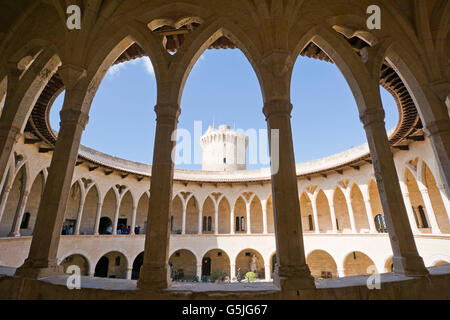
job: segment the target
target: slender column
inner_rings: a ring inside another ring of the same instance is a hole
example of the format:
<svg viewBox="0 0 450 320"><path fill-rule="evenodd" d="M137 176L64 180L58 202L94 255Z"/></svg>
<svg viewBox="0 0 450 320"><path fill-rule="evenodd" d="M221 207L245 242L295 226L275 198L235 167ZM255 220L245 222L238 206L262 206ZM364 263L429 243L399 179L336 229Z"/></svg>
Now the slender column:
<svg viewBox="0 0 450 320"><path fill-rule="evenodd" d="M12 186L8 185L5 190L1 199L0 206L0 222L1 222L6 206L7 201L11 190Z"/></svg>
<svg viewBox="0 0 450 320"><path fill-rule="evenodd" d="M332 231L333 233L337 233L338 232L337 227L335 210L334 206L333 197L334 191L332 190L326 190L325 193L327 197L329 204L331 221L332 227Z"/></svg>
<svg viewBox="0 0 450 320"><path fill-rule="evenodd" d="M432 233L435 234L441 234L441 232L438 224L436 218L435 213L433 209L431 201L428 190L425 186L421 186L419 189L421 193L424 203L428 218L429 218L432 229Z"/></svg>
<svg viewBox="0 0 450 320"><path fill-rule="evenodd" d="M425 267L423 260L418 253L404 203L397 173L389 143L385 127L384 119L385 115L382 106L377 82L377 89L373 92L378 92L374 108L366 110L360 116L365 129L370 150L378 188L389 233L393 254L394 272L412 276L420 276L427 275L428 271Z"/></svg>
<svg viewBox="0 0 450 320"><path fill-rule="evenodd" d="M18 204L13 222L12 228L10 234L9 232L9 237L20 237L20 227L26 207L27 202L29 194L29 192L27 189L21 196Z"/></svg>
<svg viewBox="0 0 450 320"><path fill-rule="evenodd" d="M370 231L372 233L377 233L374 219L372 207L370 201L370 197L368 185L364 185L360 187L363 195L363 199L365 204L365 208L369 225Z"/></svg>
<svg viewBox="0 0 450 320"><path fill-rule="evenodd" d="M250 209L251 211L251 203L247 203L246 201L246 232L247 234L251 234L251 220L250 213L251 215Z"/></svg>
<svg viewBox="0 0 450 320"><path fill-rule="evenodd" d="M94 227L94 235L99 235L99 230L101 215L101 213L103 205L103 201L99 201L97 205L96 215Z"/></svg>
<svg viewBox="0 0 450 320"><path fill-rule="evenodd" d="M7 166L14 146L17 142L20 136L20 128L14 126L10 123L5 123L4 117L0 117L0 169L0 181L2 181L6 178L7 174ZM2 111L6 113L6 108Z"/></svg>
<svg viewBox="0 0 450 320"><path fill-rule="evenodd" d="M444 204L445 209L448 217L450 221L450 202L448 197L447 196L446 191L444 185L439 185L437 186L440 192L441 197ZM1 213L0 211L0 215L1 217Z"/></svg>
<svg viewBox="0 0 450 320"><path fill-rule="evenodd" d="M320 233L319 225L318 220L317 206L316 202L316 198L314 197L312 197L312 206L314 221L314 225L315 233Z"/></svg>
<svg viewBox="0 0 450 320"><path fill-rule="evenodd" d="M187 205L186 201L183 200L182 209L183 210L182 215L182 235L185 235L186 233L186 217Z"/></svg>
<svg viewBox="0 0 450 320"><path fill-rule="evenodd" d="M120 209L121 199L117 199L115 209L113 225L113 235L117 235L118 222Z"/></svg>
<svg viewBox="0 0 450 320"><path fill-rule="evenodd" d="M234 207L232 207L230 211L230 234L234 235L235 233L235 218Z"/></svg>
<svg viewBox="0 0 450 320"><path fill-rule="evenodd" d="M86 197L86 193L84 192L82 192L80 198L80 202L77 215L77 219L75 229L75 235L79 235L80 234L80 230L82 219L84 208Z"/></svg>
<svg viewBox="0 0 450 320"><path fill-rule="evenodd" d="M236 276L236 265L233 263L231 263L230 266L230 278L232 282L233 280Z"/></svg>
<svg viewBox="0 0 450 320"><path fill-rule="evenodd" d="M88 121L88 114L76 109L81 105L74 96L80 99L80 93L84 98L84 91L80 92L76 90L66 90L66 95L63 109L61 112L61 125L47 180L38 213L29 254L23 266L16 270L16 275L19 276L36 278L61 273L61 268L57 262L57 254L66 205L70 191L72 179L81 139L82 133Z"/></svg>
<svg viewBox="0 0 450 320"><path fill-rule="evenodd" d="M337 270L338 274L338 277L341 278L345 277L345 273L343 269L339 269Z"/></svg>
<svg viewBox="0 0 450 320"><path fill-rule="evenodd" d="M271 273L270 264L265 264L264 269L265 267L265 280L268 282L270 282L271 278Z"/></svg>
<svg viewBox="0 0 450 320"><path fill-rule="evenodd" d="M202 222L203 212L202 205L203 204L199 203L198 221L198 235L202 235Z"/></svg>
<svg viewBox="0 0 450 320"><path fill-rule="evenodd" d="M348 210L351 227L352 233L358 233L356 229L354 214L351 201L350 190L346 189L344 192L345 197Z"/></svg>
<svg viewBox="0 0 450 320"><path fill-rule="evenodd" d="M419 233L416 218L413 211L412 205L409 194L408 192L404 193L403 192L403 196L407 213L410 223L412 231L414 234Z"/></svg>
<svg viewBox="0 0 450 320"><path fill-rule="evenodd" d="M137 214L137 205L134 205L133 203L132 212L132 219L131 226L130 235L135 235L136 220Z"/></svg>
<svg viewBox="0 0 450 320"><path fill-rule="evenodd" d="M128 268L127 271L126 279L131 280L132 278L132 270L133 270L132 268Z"/></svg>
<svg viewBox="0 0 450 320"><path fill-rule="evenodd" d="M267 215L267 200L265 199L266 200L261 200L262 213L263 217L263 234L268 234L268 230Z"/></svg>
<svg viewBox="0 0 450 320"><path fill-rule="evenodd" d="M272 168L272 190L275 226L276 245L278 256L278 263L274 275L274 283L283 290L296 290L316 287L306 262L305 252L298 196L298 190L290 116L291 118L292 105L288 99L265 101L264 112L268 126ZM272 138L272 134L278 135L278 141Z"/></svg>
<svg viewBox="0 0 450 320"><path fill-rule="evenodd" d="M219 234L219 223L218 218L219 220L218 211L219 205L220 204L216 203L214 205L215 210L214 219L214 234L217 235Z"/></svg>
<svg viewBox="0 0 450 320"><path fill-rule="evenodd" d="M199 282L201 282L202 274L202 264L200 263L201 264L197 264L197 268L196 272Z"/></svg>
<svg viewBox="0 0 450 320"><path fill-rule="evenodd" d="M169 254L170 228L169 220L172 202L174 165L172 158L172 152L175 146L175 141L172 140L173 133L176 129L180 110L179 106L170 104L166 105L159 104L155 108L157 115L157 120L152 171L152 180L150 194L148 218L149 223L146 235L144 257L144 262L140 274L138 285L140 288L157 289L164 289L170 287L170 274L168 266Z"/></svg>

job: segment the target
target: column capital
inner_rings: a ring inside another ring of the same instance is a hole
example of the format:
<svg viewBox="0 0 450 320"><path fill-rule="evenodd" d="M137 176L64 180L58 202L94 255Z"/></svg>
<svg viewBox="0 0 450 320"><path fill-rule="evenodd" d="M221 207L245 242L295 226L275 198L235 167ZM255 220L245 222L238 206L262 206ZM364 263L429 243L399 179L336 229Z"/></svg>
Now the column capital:
<svg viewBox="0 0 450 320"><path fill-rule="evenodd" d="M66 90L69 90L73 88L78 84L80 80L87 76L87 72L85 68L75 65L68 63L63 63L59 69L58 68L58 72L61 76Z"/></svg>
<svg viewBox="0 0 450 320"><path fill-rule="evenodd" d="M424 131L428 137L432 137L432 136L444 133L449 133L450 131L450 121L447 119L443 119L435 121L434 121L430 123L426 123L425 126Z"/></svg>
<svg viewBox="0 0 450 320"><path fill-rule="evenodd" d="M80 110L73 109L69 109L67 110L63 110L60 112L61 122L61 127L64 125L78 125L82 127L84 129L87 124L89 120L89 115L86 113Z"/></svg>
<svg viewBox="0 0 450 320"><path fill-rule="evenodd" d="M285 115L290 116L293 108L293 106L289 100L279 99L274 99L276 100L272 100L265 102L263 110L267 120L269 118L273 115Z"/></svg>
<svg viewBox="0 0 450 320"><path fill-rule="evenodd" d="M178 104L157 104L154 109L157 115L158 120L167 118L168 119L178 119L179 115L181 114L181 110Z"/></svg>
<svg viewBox="0 0 450 320"><path fill-rule="evenodd" d="M379 108L372 108L364 111L360 114L360 119L364 126L365 127L372 126L370 125L377 124L382 124L384 127L385 114L384 110Z"/></svg>

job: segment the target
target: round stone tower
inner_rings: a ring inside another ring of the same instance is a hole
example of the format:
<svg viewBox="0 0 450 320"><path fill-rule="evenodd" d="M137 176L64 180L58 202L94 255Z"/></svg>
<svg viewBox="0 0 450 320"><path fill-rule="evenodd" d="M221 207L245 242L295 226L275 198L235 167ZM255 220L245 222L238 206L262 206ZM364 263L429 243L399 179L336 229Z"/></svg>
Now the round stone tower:
<svg viewBox="0 0 450 320"><path fill-rule="evenodd" d="M203 151L202 158L202 170L207 171L229 171L246 170L246 151L248 144L248 139L245 134L231 130L229 126L225 125L220 125L218 131L211 126L207 130L206 134L201 137L201 146Z"/></svg>

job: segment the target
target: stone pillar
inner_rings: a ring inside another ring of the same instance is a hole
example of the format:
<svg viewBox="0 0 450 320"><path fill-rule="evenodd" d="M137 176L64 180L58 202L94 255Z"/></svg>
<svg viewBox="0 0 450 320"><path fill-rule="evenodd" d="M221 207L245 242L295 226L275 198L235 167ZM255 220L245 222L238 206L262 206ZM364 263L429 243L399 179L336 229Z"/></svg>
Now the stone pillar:
<svg viewBox="0 0 450 320"><path fill-rule="evenodd" d="M75 229L75 235L79 235L80 234L80 230L82 219L85 201L86 199L86 194L85 192L81 192L80 197L80 202L77 214L77 219Z"/></svg>
<svg viewBox="0 0 450 320"><path fill-rule="evenodd" d="M430 222L432 229L432 233L435 234L441 234L441 232L437 222L434 210L432 206L432 205L428 190L425 186L424 187L423 185L419 187L424 203L427 215L430 221Z"/></svg>
<svg viewBox="0 0 450 320"><path fill-rule="evenodd" d="M186 233L186 218L187 204L185 200L183 200L182 207L183 212L182 213L182 235L185 235Z"/></svg>
<svg viewBox="0 0 450 320"><path fill-rule="evenodd" d="M316 199L317 201L316 197L311 197L312 209L313 210L314 224L315 233L320 233L319 223L318 220L317 206Z"/></svg>
<svg viewBox="0 0 450 320"><path fill-rule="evenodd" d="M14 126L10 123L6 123L2 116L0 119L0 169L0 181L4 181L4 180L7 175L8 167L8 163L14 146L17 142L20 136L20 128ZM3 113L7 110L4 108Z"/></svg>
<svg viewBox="0 0 450 320"><path fill-rule="evenodd" d="M233 281L233 280L236 276L236 265L234 263L230 263L230 280Z"/></svg>
<svg viewBox="0 0 450 320"><path fill-rule="evenodd" d="M0 222L1 222L6 206L6 205L12 186L8 185L7 185L1 199L0 206Z"/></svg>
<svg viewBox="0 0 450 320"><path fill-rule="evenodd" d="M133 269L132 268L128 268L127 270L126 279L131 280L132 278L132 273Z"/></svg>
<svg viewBox="0 0 450 320"><path fill-rule="evenodd" d="M196 273L200 283L202 280L202 264L197 264L197 268Z"/></svg>
<svg viewBox="0 0 450 320"><path fill-rule="evenodd" d="M275 154L277 150L269 137L272 165L272 190L274 214L276 245L278 256L278 261L274 276L274 283L283 290L294 290L315 288L314 280L306 263L305 253L299 203L295 161L290 118L292 109L292 105L288 99L265 101L264 112L268 126L269 135L278 132L278 154Z"/></svg>
<svg viewBox="0 0 450 320"><path fill-rule="evenodd" d="M410 198L408 192L404 193L403 192L403 197L405 204L406 209L409 221L410 221L411 228L413 233L415 233L415 234L419 232L415 215L414 214Z"/></svg>
<svg viewBox="0 0 450 320"><path fill-rule="evenodd" d="M214 203L215 212L214 215L214 234L217 235L219 234L219 217L218 215L219 203Z"/></svg>
<svg viewBox="0 0 450 320"><path fill-rule="evenodd" d="M267 215L267 200L261 200L262 213L263 217L263 234L268 234L268 230Z"/></svg>
<svg viewBox="0 0 450 320"><path fill-rule="evenodd" d="M271 280L271 271L270 264L265 264L264 269L265 267L265 281L270 282Z"/></svg>
<svg viewBox="0 0 450 320"><path fill-rule="evenodd" d="M94 235L99 235L99 228L101 216L102 207L103 205L103 201L99 201L97 205L96 215L94 227Z"/></svg>
<svg viewBox="0 0 450 320"><path fill-rule="evenodd" d="M18 205L15 214L12 226L11 232L9 233L9 237L20 237L20 228L23 218L23 217L26 207L29 195L29 191L27 190L23 192L23 193L20 197Z"/></svg>
<svg viewBox="0 0 450 320"><path fill-rule="evenodd" d="M339 269L337 270L338 274L338 277L341 278L345 277L345 273L343 269Z"/></svg>
<svg viewBox="0 0 450 320"><path fill-rule="evenodd" d="M130 235L135 235L136 220L137 216L137 205L133 204L132 209L132 219L131 226Z"/></svg>
<svg viewBox="0 0 450 320"><path fill-rule="evenodd" d="M346 203L348 210L350 222L352 233L356 234L357 233L355 221L353 208L352 207L350 191L351 190L347 189L345 191L344 189L345 200L346 198Z"/></svg>
<svg viewBox="0 0 450 320"><path fill-rule="evenodd" d="M251 216L250 218L251 212L250 213L251 208L251 201L250 203L246 202L246 232L247 234L251 234Z"/></svg>
<svg viewBox="0 0 450 320"><path fill-rule="evenodd" d="M115 209L113 224L113 235L117 235L118 222L120 211L120 209L121 199L117 199Z"/></svg>
<svg viewBox="0 0 450 320"><path fill-rule="evenodd" d="M199 202L199 206L198 219L198 235L202 235L202 222L203 212L202 214L203 209L203 207L202 209L203 204Z"/></svg>
<svg viewBox="0 0 450 320"><path fill-rule="evenodd" d="M333 196L334 192L333 190L326 190L325 193L329 202L330 214L332 227L332 231L333 233L337 233L338 232L337 227L336 216L334 206Z"/></svg>
<svg viewBox="0 0 450 320"><path fill-rule="evenodd" d="M449 219L450 221L450 202L448 197L447 196L446 191L444 185L440 185L436 186L438 187L446 212ZM0 218L1 216L1 211L0 213Z"/></svg>
<svg viewBox="0 0 450 320"><path fill-rule="evenodd" d="M233 206L230 211L230 234L234 235L235 233L235 221L234 206Z"/></svg>
<svg viewBox="0 0 450 320"><path fill-rule="evenodd" d="M385 127L384 117L385 117L377 84L376 92L378 93L376 104L374 108L367 110L360 115L361 120L364 125L373 163L376 180L389 233L393 254L394 272L404 274L410 276L423 276L428 274L428 271L425 267L423 260L419 255L417 249L411 229L401 191L398 177Z"/></svg>
<svg viewBox="0 0 450 320"><path fill-rule="evenodd" d="M85 91L71 90L66 90L65 102L61 114L61 125L52 159L47 181L38 213L29 254L23 266L16 270L16 276L36 278L48 276L54 274L58 274L62 272L57 260L57 253L61 234L61 230L68 198L70 192L73 174L80 144L82 133L88 121L88 115L82 111L77 109L81 105L76 101L84 96Z"/></svg>
<svg viewBox="0 0 450 320"><path fill-rule="evenodd" d="M364 202L365 204L365 208L371 233L375 233L377 232L374 219L372 207L370 201L369 185L364 185L360 187L362 192Z"/></svg>
<svg viewBox="0 0 450 320"><path fill-rule="evenodd" d="M170 224L169 220L172 202L174 165L172 158L172 152L175 147L175 141L172 140L173 133L176 129L180 112L179 106L174 104L158 104L155 108L157 116L157 120L152 171L148 218L149 223L147 229L145 244L144 261L140 274L138 285L141 289L164 289L170 286L170 273L168 265L169 257Z"/></svg>

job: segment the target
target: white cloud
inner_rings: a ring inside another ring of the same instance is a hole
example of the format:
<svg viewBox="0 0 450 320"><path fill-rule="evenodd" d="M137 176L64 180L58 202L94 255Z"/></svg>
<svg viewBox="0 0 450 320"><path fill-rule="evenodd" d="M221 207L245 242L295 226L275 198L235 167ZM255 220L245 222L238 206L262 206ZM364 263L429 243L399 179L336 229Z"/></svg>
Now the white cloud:
<svg viewBox="0 0 450 320"><path fill-rule="evenodd" d="M154 76L154 69L152 64L149 58L147 57L141 57L143 58L139 58L121 63L111 66L106 75L106 77L112 78L120 73L120 71L125 69L129 66L132 65L136 65L138 64L145 69L145 70L149 75Z"/></svg>

